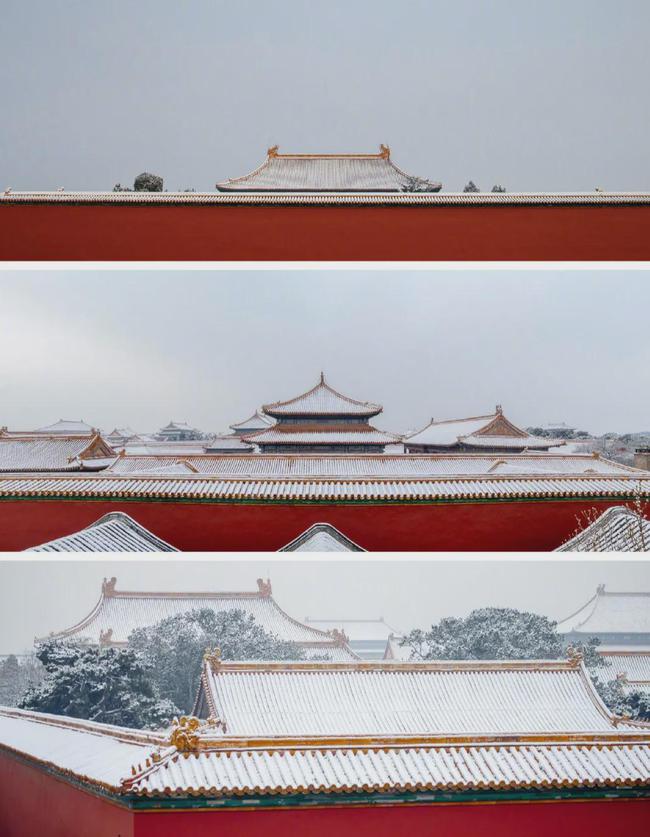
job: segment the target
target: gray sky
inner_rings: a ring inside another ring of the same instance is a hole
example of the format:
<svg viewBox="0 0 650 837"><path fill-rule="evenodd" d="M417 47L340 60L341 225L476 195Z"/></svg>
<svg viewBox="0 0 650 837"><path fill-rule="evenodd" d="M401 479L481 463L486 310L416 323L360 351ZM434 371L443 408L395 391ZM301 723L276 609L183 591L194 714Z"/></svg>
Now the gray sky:
<svg viewBox="0 0 650 837"><path fill-rule="evenodd" d="M119 590L256 590L256 577L271 577L275 599L294 618L384 618L396 631L406 631L413 627L425 627L445 616L461 616L480 606L511 607L541 613L555 619L565 618L591 598L600 582L613 591L650 591L650 561L582 561L566 558L556 561L547 556L537 560L476 562L462 557L451 561L411 561L402 559L380 562L365 558L354 560L347 554L343 560L316 561L280 559L195 562L188 558L150 562L134 560L108 561L94 559L72 562L60 559L47 561L24 560L0 563L0 653L18 652L30 648L34 637L71 626L89 613L99 597L102 578L116 576Z"/></svg>
<svg viewBox="0 0 650 837"><path fill-rule="evenodd" d="M144 169L164 175L166 188L212 189L216 180L245 174L261 162L268 147L279 142L283 151L375 151L380 142L391 144L396 162L408 172L443 181L446 190L457 191L471 178L486 191L497 181L512 190L650 189L647 139L650 127L650 100L648 96L650 5L646 0L525 0L336 0L329 2L248 0L137 0L3 0L0 72L0 187L22 188L110 189L117 180L128 185Z"/></svg>
<svg viewBox="0 0 650 837"><path fill-rule="evenodd" d="M333 386L354 397L383 403L385 411L376 422L381 428L401 432L425 425L432 415L439 419L485 414L501 403L510 419L524 426L559 420L592 432L649 430L650 350L647 315L650 304L650 278L646 271L181 271L166 272L0 271L0 425L31 430L62 418L84 420L109 432L116 425L151 433L170 420L187 421L206 431L219 431L248 417L257 405L295 396L314 385L322 368Z"/></svg>

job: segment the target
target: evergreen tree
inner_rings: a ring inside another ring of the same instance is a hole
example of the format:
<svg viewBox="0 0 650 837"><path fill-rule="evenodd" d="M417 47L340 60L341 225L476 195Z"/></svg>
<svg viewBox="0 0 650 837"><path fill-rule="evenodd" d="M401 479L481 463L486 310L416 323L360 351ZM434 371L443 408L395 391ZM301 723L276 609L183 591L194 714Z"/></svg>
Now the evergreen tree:
<svg viewBox="0 0 650 837"><path fill-rule="evenodd" d="M187 713L191 711L197 694L203 657L206 649L219 647L223 659L238 660L296 660L304 658L304 651L294 643L280 640L256 623L253 616L237 609L219 612L204 607L166 618L153 626L134 630L129 637L129 648L143 654L151 665L153 678L160 695L167 698Z"/></svg>
<svg viewBox="0 0 650 837"><path fill-rule="evenodd" d="M167 723L180 710L169 701L159 698L152 680L150 665L135 651L126 649L87 647L49 639L39 647L36 655L45 668L46 675L38 686L30 688L19 703L21 708L136 728L158 727Z"/></svg>

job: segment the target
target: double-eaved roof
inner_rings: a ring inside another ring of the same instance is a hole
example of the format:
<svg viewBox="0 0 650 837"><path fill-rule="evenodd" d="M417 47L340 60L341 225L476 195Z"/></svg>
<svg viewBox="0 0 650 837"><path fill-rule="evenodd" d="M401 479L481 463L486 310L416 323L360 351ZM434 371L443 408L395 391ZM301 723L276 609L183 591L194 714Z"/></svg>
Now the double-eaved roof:
<svg viewBox="0 0 650 837"><path fill-rule="evenodd" d="M216 188L222 192L422 192L438 192L441 188L441 183L434 183L419 177L409 175L396 166L390 158L390 149L382 144L378 154L280 154L277 146L268 149L266 159L259 167L248 174L216 184Z"/></svg>
<svg viewBox="0 0 650 837"><path fill-rule="evenodd" d="M404 441L407 450L437 449L476 450L488 449L509 451L544 450L564 444L563 440L536 437L515 425L504 416L501 406L498 404L494 413L466 418L438 421L432 419L426 427L406 437Z"/></svg>
<svg viewBox="0 0 650 837"><path fill-rule="evenodd" d="M626 645L630 647L644 643L650 645L650 592L610 592L605 589L605 585L599 585L594 596L575 612L557 623L557 629L560 634L575 636L600 636L606 644Z"/></svg>
<svg viewBox="0 0 650 837"><path fill-rule="evenodd" d="M248 616L252 616L260 627L282 640L295 643L310 657L325 657L339 661L353 660L357 657L349 648L338 631L329 633L304 624L291 617L279 607L272 595L270 583L259 579L257 591L208 591L194 592L122 591L116 589L116 578L104 579L99 600L91 611L79 623L36 641L53 638L97 645L125 646L133 630L152 626L164 619L193 610L207 608L217 613L241 610Z"/></svg>

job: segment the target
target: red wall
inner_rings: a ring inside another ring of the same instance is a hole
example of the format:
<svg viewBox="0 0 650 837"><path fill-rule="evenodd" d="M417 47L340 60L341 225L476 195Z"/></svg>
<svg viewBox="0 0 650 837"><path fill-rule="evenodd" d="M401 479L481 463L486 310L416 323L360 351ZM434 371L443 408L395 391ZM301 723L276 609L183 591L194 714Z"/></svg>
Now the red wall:
<svg viewBox="0 0 650 837"><path fill-rule="evenodd" d="M3 754L0 758L0 834L4 837L214 837L221 834L230 837L282 837L295 833L305 837L358 837L362 835L389 837L407 833L413 837L429 837L434 834L456 837L472 835L508 837L572 837L583 835L615 837L646 833L650 807L649 800L594 801L574 803L509 803L466 805L359 807L283 810L184 812L130 812Z"/></svg>
<svg viewBox="0 0 650 837"><path fill-rule="evenodd" d="M646 833L650 814L650 803L646 800L596 802L413 806L334 808L282 811L227 811L136 815L135 837L214 837L221 834L230 837L330 837L334 834L340 837L435 837L549 837L629 837Z"/></svg>
<svg viewBox="0 0 650 837"><path fill-rule="evenodd" d="M5 837L135 837L133 814L127 810L94 795L80 790L65 781L57 779L41 770L26 764L5 754L0 754L0 836Z"/></svg>
<svg viewBox="0 0 650 837"><path fill-rule="evenodd" d="M194 260L626 260L650 260L650 205L622 206L504 206L364 207L179 205L126 205L6 204L0 206L0 260Z"/></svg>
<svg viewBox="0 0 650 837"><path fill-rule="evenodd" d="M40 500L0 501L0 551L20 550L78 531L110 511L124 511L154 533L183 551L276 551L316 522L329 522L361 546L372 551L518 551L553 550L575 532L579 512L592 508L605 509L614 502L567 501L472 503L416 505L321 505L297 504L277 505L177 503Z"/></svg>

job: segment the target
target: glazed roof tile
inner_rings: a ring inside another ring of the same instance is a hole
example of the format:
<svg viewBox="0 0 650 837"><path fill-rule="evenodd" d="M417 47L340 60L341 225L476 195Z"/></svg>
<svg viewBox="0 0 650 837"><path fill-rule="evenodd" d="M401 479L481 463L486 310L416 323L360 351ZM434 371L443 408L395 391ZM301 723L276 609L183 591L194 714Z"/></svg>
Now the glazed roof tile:
<svg viewBox="0 0 650 837"><path fill-rule="evenodd" d="M611 552L650 551L650 520L645 520L641 516L625 506L616 506L608 509L568 541L556 550L566 552Z"/></svg>
<svg viewBox="0 0 650 837"><path fill-rule="evenodd" d="M290 400L274 402L263 406L264 413L274 417L307 416L317 416L328 417L352 415L359 417L373 417L382 411L381 405L356 400L344 395L330 387L322 373L320 381L310 390Z"/></svg>
<svg viewBox="0 0 650 837"><path fill-rule="evenodd" d="M282 552L335 552L366 551L344 535L335 527L327 523L316 523L280 550Z"/></svg>
<svg viewBox="0 0 650 837"><path fill-rule="evenodd" d="M31 471L35 472L97 470L102 470L112 464L116 454L100 436L57 434L51 436L41 435L29 435L19 436L15 434L7 435L0 433L0 472L10 472L14 473Z"/></svg>
<svg viewBox="0 0 650 837"><path fill-rule="evenodd" d="M279 154L277 146L268 150L266 161L249 174L217 184L219 191L286 192L400 192L405 190L413 179L391 162L388 147L381 145L380 154ZM441 183L430 183L428 190L433 192L440 191Z"/></svg>
<svg viewBox="0 0 650 837"><path fill-rule="evenodd" d="M244 436L244 440L256 444L274 444L329 445L335 444L346 445L358 444L383 446L398 441L398 436L380 431L367 425L354 429L348 428L308 429L300 426L292 427L274 427L257 433Z"/></svg>
<svg viewBox="0 0 650 837"><path fill-rule="evenodd" d="M626 653L620 653L604 652L601 655L610 665L605 675L606 678L624 676L630 685L636 684L650 686L650 651L640 652L634 652L630 647Z"/></svg>
<svg viewBox="0 0 650 837"><path fill-rule="evenodd" d="M123 512L112 512L105 515L89 526L82 530L31 548L25 551L36 552L174 552L178 550L149 531Z"/></svg>

